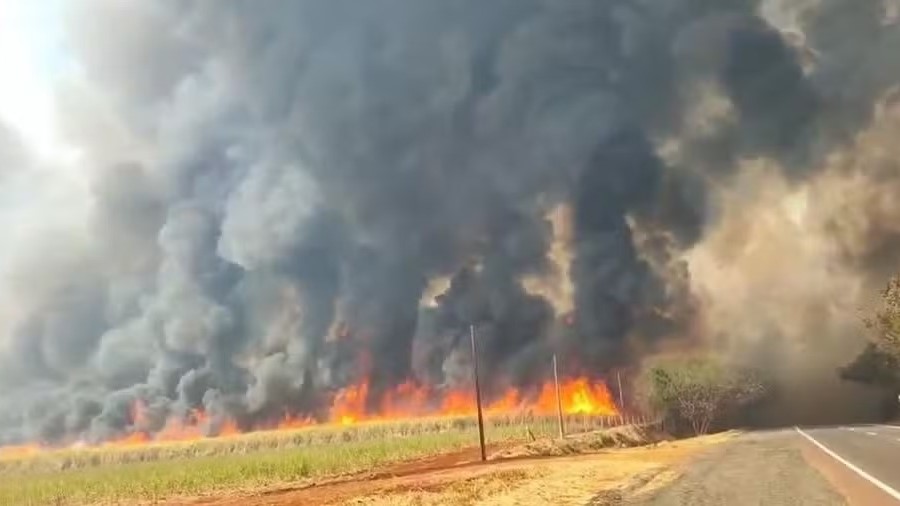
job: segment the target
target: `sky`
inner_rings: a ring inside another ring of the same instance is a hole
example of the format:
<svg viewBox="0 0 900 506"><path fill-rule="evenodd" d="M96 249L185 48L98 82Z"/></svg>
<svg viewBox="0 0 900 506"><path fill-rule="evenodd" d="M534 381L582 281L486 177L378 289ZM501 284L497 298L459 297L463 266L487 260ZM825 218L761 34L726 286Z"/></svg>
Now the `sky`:
<svg viewBox="0 0 900 506"><path fill-rule="evenodd" d="M63 27L64 9L62 0L0 0L0 120L23 143L28 160L3 169L3 183L0 187L0 225L8 232L10 242L25 242L50 227L73 228L82 217L87 204L86 183L80 172L77 147L66 140L61 132L56 95L62 82L76 78L75 66L67 50ZM8 262L9 247L0 252L0 272L4 271Z"/></svg>
<svg viewBox="0 0 900 506"><path fill-rule="evenodd" d="M42 0L31 2L16 0L1 0L0 5L0 97L0 118L20 132L28 144L41 156L52 158L64 156L65 146L59 135L54 100L54 87L65 71L67 58L62 28L63 12L61 0Z"/></svg>

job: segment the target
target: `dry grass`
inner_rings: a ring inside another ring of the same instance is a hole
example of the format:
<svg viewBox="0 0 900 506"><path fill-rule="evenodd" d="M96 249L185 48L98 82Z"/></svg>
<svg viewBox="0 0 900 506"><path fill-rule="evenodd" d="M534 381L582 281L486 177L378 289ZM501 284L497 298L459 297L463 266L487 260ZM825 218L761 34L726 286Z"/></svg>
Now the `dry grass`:
<svg viewBox="0 0 900 506"><path fill-rule="evenodd" d="M379 489L367 497L357 498L344 503L359 506L435 506L440 505L463 506L511 506L525 504L577 505L615 503L647 494L671 483L680 476L679 463L708 447L728 441L736 434L730 433L678 441L661 441L642 447L608 449L597 451L594 441L606 440L627 444L638 444L642 437L650 437L638 429L624 428L610 430L619 434L602 436L598 434L577 438L585 442L577 444L577 453L555 458L527 458L502 462L490 469L478 468L456 470L452 472L420 477L421 486L417 488ZM537 453L531 456L542 456L547 454Z"/></svg>
<svg viewBox="0 0 900 506"><path fill-rule="evenodd" d="M540 472L519 469L504 471L500 471L486 475L474 477L437 485L430 485L403 490L392 490L376 495L351 499L343 504L355 506L458 506L471 505L490 497L510 492L517 483L540 476Z"/></svg>
<svg viewBox="0 0 900 506"><path fill-rule="evenodd" d="M666 436L651 427L625 426L605 430L573 435L564 439L554 438L544 438L515 447L506 449L496 453L492 458L516 458L523 457L572 455L588 453L607 448L626 448L647 445L665 440Z"/></svg>

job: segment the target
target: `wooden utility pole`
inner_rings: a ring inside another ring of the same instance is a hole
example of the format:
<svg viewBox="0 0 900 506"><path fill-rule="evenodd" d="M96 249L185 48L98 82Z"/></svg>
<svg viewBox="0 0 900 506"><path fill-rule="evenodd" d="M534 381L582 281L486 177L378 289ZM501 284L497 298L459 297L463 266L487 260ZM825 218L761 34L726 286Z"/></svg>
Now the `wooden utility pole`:
<svg viewBox="0 0 900 506"><path fill-rule="evenodd" d="M472 353L475 391L477 410L477 417L479 433L479 438L482 462L486 462L486 453L484 429L482 403L478 370L478 358L475 335L474 325L470 325L470 333Z"/></svg>
<svg viewBox="0 0 900 506"><path fill-rule="evenodd" d="M561 397L558 374L558 365L557 356L554 352L552 360L557 406L559 436L561 439L565 437L565 433Z"/></svg>
<svg viewBox="0 0 900 506"><path fill-rule="evenodd" d="M616 376L617 376L618 393L619 399L619 409L620 413L624 412L624 406L622 386L620 374L620 371L617 370Z"/></svg>

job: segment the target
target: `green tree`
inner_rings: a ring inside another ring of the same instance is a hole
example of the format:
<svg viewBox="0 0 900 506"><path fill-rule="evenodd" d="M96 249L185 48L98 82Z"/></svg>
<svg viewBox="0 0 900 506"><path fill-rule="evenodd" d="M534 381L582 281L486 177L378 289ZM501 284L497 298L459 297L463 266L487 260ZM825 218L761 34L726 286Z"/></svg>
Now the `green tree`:
<svg viewBox="0 0 900 506"><path fill-rule="evenodd" d="M723 362L712 356L690 356L659 359L644 369L638 382L641 400L645 408L662 419L670 430L679 431L689 428L695 435L706 434L716 424L735 414L742 408L762 398L765 392L764 385L754 374Z"/></svg>
<svg viewBox="0 0 900 506"><path fill-rule="evenodd" d="M896 361L900 360L900 276L895 276L889 282L887 286L882 292L879 305L871 315L864 316L863 320L872 343L883 353L890 356Z"/></svg>
<svg viewBox="0 0 900 506"><path fill-rule="evenodd" d="M869 344L857 358L840 371L842 378L886 387L896 390L900 389L900 276L894 276L882 292L876 307L862 318Z"/></svg>

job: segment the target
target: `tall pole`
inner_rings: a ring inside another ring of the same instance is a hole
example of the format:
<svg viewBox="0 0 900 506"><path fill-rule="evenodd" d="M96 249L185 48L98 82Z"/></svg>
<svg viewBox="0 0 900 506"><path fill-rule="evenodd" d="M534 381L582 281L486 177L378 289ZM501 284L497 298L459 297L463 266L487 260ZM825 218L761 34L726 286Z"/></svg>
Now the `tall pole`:
<svg viewBox="0 0 900 506"><path fill-rule="evenodd" d="M552 359L553 369L557 406L559 436L561 439L565 437L564 425L560 390L558 374L558 365L557 356L554 352Z"/></svg>
<svg viewBox="0 0 900 506"><path fill-rule="evenodd" d="M617 376L618 393L619 399L619 406L620 414L624 412L624 408L623 393L621 380L620 371L617 370L616 376Z"/></svg>
<svg viewBox="0 0 900 506"><path fill-rule="evenodd" d="M481 395L478 371L478 359L475 335L474 325L470 325L470 333L472 352L475 391L477 410L477 417L479 433L479 438L482 462L486 462L486 454L484 428L482 406Z"/></svg>

